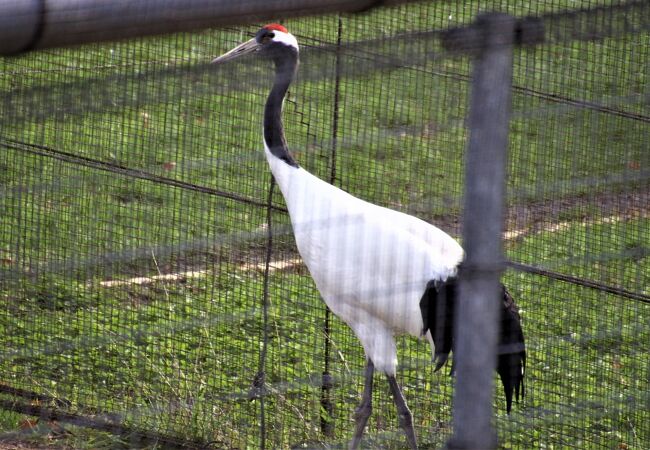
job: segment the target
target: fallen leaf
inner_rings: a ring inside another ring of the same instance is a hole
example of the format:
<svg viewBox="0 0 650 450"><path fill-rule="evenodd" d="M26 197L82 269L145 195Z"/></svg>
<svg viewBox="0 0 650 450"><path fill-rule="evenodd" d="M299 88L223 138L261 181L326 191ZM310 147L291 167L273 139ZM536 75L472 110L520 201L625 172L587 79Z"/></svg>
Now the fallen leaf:
<svg viewBox="0 0 650 450"><path fill-rule="evenodd" d="M34 429L38 424L38 419L36 418L25 418L19 422L19 427L24 430L27 429Z"/></svg>

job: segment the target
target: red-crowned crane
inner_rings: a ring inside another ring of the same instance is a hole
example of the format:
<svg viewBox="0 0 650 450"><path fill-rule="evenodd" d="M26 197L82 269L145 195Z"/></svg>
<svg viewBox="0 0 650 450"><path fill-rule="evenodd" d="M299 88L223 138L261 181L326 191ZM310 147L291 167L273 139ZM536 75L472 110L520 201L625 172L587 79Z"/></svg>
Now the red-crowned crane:
<svg viewBox="0 0 650 450"><path fill-rule="evenodd" d="M410 412L396 379L397 356L394 334L408 334L418 337L425 336L431 344L436 371L444 365L453 346L454 308L457 290L456 274L463 257L463 250L453 238L434 226L412 216L363 201L316 177L300 167L290 153L285 139L281 116L284 98L297 70L299 49L296 38L282 25L270 24L261 28L254 38L215 59L215 63L223 62L254 52L268 56L275 64L275 80L264 109L263 138L266 157L273 175L286 201L298 249L315 282L322 297L332 312L349 325L361 342L366 356L365 385L361 402L355 411L356 428L349 448L357 448L370 415L374 370L386 374L398 413L399 422L412 449L417 449L416 437ZM500 336L497 369L504 387L508 413L511 409L513 389L517 398L524 393L523 379L525 362L524 339L516 306L508 292L503 288Z"/></svg>

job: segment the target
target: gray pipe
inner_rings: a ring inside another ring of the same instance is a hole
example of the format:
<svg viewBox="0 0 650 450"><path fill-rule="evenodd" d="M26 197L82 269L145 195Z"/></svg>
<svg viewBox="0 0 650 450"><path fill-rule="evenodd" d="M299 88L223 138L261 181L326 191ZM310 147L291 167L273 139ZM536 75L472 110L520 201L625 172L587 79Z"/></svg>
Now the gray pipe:
<svg viewBox="0 0 650 450"><path fill-rule="evenodd" d="M379 5L392 5L415 0L0 0L0 55L16 54L32 50L130 38L141 36L196 30L213 27L226 26L307 15L340 12L357 12Z"/></svg>
<svg viewBox="0 0 650 450"><path fill-rule="evenodd" d="M39 37L39 32L42 28L41 26L42 12L41 8L42 4L41 0L0 0L0 54L12 54L21 52L25 48L30 47Z"/></svg>

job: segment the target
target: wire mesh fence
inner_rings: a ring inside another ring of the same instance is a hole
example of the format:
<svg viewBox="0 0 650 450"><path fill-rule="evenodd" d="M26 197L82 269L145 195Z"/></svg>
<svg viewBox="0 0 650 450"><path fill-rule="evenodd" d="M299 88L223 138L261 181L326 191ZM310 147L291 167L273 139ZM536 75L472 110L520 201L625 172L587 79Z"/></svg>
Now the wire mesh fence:
<svg viewBox="0 0 650 450"><path fill-rule="evenodd" d="M0 421L3 440L60 441L69 445L95 447L171 445L222 448L346 446L354 426L353 413L363 387L364 350L348 327L328 312L297 251L284 201L278 191L270 193L271 176L262 151L262 112L272 77L267 61L252 60L213 67L211 59L252 36L259 25L41 51L0 60L0 297ZM508 417L498 388L495 400L498 437L504 448L650 448L650 289L649 8L645 2L557 1L526 3L503 2L421 3L377 9L361 15L330 15L282 21L301 43L301 65L284 107L287 140L299 164L317 176L365 200L417 216L459 237L468 96L471 88L470 60L465 53L443 46L444 29L468 25L480 11L497 10L525 18L519 35L543 28L545 42L520 46L514 52L513 104L509 143L505 248L510 270L502 277L520 307L528 350L527 395ZM398 340L399 380L411 408L422 448L442 447L450 434L452 380L447 369L434 373L427 342L404 337ZM405 444L387 386L378 382L365 445L371 448L401 448Z"/></svg>

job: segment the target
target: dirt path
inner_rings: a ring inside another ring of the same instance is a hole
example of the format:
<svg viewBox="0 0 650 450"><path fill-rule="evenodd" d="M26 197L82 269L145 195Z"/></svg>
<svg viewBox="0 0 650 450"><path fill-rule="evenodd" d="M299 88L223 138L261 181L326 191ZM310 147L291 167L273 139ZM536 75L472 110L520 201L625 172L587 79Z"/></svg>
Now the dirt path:
<svg viewBox="0 0 650 450"><path fill-rule="evenodd" d="M601 194L590 197L575 197L511 206L508 211L504 236L505 241L516 241L540 232L560 232L578 223L589 224L611 223L638 218L650 218L650 188L631 192ZM178 282L197 277L205 276L209 271L204 268L198 268L194 270L116 280L107 280L99 283L104 287L151 284L159 281ZM299 256L280 259L270 262L270 271L303 271L307 273ZM265 267L264 258L247 253L238 257L240 270L263 272ZM440 228L453 235L459 235L461 231L458 217L437 218L433 223Z"/></svg>

